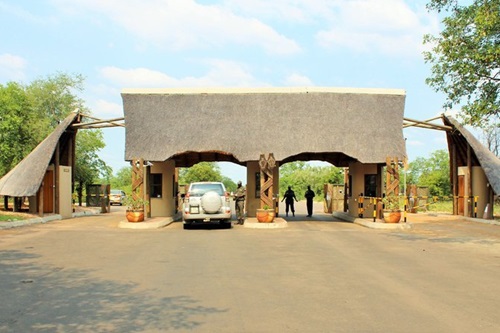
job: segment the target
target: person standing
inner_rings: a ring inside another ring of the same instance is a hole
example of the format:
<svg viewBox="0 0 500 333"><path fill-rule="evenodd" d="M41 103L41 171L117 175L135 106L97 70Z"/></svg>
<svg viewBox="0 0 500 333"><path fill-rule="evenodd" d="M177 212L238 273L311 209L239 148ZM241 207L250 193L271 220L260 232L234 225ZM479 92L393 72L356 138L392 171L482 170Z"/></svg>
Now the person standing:
<svg viewBox="0 0 500 333"><path fill-rule="evenodd" d="M284 193L284 198L283 196L282 203L284 199L285 200L286 208L286 215L287 217L290 208L293 215L295 217L294 200L297 202L297 200L294 192L291 188L291 186L288 186L288 190Z"/></svg>
<svg viewBox="0 0 500 333"><path fill-rule="evenodd" d="M307 210L308 214L307 217L311 217L312 216L313 208L313 199L315 196L315 194L313 190L312 191L309 185L307 188L307 190L305 193L306 202Z"/></svg>
<svg viewBox="0 0 500 333"><path fill-rule="evenodd" d="M238 180L236 192L234 194L235 207L237 219L238 220L236 224L240 224L243 225L244 223L244 207L246 192L245 188L242 186L242 182Z"/></svg>

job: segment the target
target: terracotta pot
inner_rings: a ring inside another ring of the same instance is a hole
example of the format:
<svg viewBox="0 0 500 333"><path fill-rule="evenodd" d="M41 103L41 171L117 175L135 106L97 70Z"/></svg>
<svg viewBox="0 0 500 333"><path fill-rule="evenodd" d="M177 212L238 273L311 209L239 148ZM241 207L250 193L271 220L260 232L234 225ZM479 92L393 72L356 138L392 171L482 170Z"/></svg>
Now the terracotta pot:
<svg viewBox="0 0 500 333"><path fill-rule="evenodd" d="M257 209L256 213L256 217L259 223L270 223L274 221L275 214L274 210L270 209Z"/></svg>
<svg viewBox="0 0 500 333"><path fill-rule="evenodd" d="M400 221L401 217L401 211L385 211L384 214L384 221L387 223L397 223Z"/></svg>
<svg viewBox="0 0 500 333"><path fill-rule="evenodd" d="M256 217L259 223L260 222L265 222L267 219L267 215L268 215L266 210L262 209L257 209L256 212Z"/></svg>
<svg viewBox="0 0 500 333"><path fill-rule="evenodd" d="M142 210L135 210L137 211L131 210L127 210L126 213L126 217L129 223L130 222L140 222L144 221L144 211Z"/></svg>

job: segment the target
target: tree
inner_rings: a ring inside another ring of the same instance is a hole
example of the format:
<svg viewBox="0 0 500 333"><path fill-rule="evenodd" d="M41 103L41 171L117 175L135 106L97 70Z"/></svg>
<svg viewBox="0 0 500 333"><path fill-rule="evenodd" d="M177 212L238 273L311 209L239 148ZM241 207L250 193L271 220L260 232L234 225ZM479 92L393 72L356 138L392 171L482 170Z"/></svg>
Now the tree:
<svg viewBox="0 0 500 333"><path fill-rule="evenodd" d="M407 176L407 182L411 184L416 184L422 186L429 186L429 194L435 196L445 196L451 194L450 169L449 162L449 155L447 150L435 150L429 158L420 157L409 164Z"/></svg>
<svg viewBox="0 0 500 333"><path fill-rule="evenodd" d="M482 139L483 142L487 148L497 156L500 156L500 124L497 122L488 125L483 128Z"/></svg>
<svg viewBox="0 0 500 333"><path fill-rule="evenodd" d="M226 191L231 192L235 192L237 188L237 184L230 178L226 176L222 176L222 181L226 189Z"/></svg>
<svg viewBox="0 0 500 333"><path fill-rule="evenodd" d="M131 192L132 174L132 170L131 166L126 166L128 167L122 167L112 178L111 176L110 182L111 188L124 190L127 194Z"/></svg>
<svg viewBox="0 0 500 333"><path fill-rule="evenodd" d="M179 172L179 184L189 184L193 182L208 181L222 181L223 177L220 170L220 167L216 164L212 162L201 162L196 164L189 168L181 168Z"/></svg>
<svg viewBox="0 0 500 333"><path fill-rule="evenodd" d="M429 10L445 11L451 14L443 20L444 28L439 36L424 35L424 44L432 45L432 50L424 53L425 61L432 64L432 75L425 82L439 92L443 92L446 96L445 108L451 108L457 105L462 105L461 114L466 123L480 127L488 123L488 117L499 115L500 93L500 0L474 0L468 5L459 5L459 0L431 0L427 6Z"/></svg>
<svg viewBox="0 0 500 333"><path fill-rule="evenodd" d="M323 193L325 183L336 184L343 183L343 169L332 166L312 166L301 161L283 164L280 168L280 195L281 197L290 185L295 192L298 200L304 199L303 198L308 185L310 185L312 190L316 193L316 200L321 200L322 196L317 194Z"/></svg>
<svg viewBox="0 0 500 333"><path fill-rule="evenodd" d="M83 90L84 78L80 75L71 75L63 73L58 73L44 78L38 79L26 86L19 83L9 82L4 86L0 85L0 175L5 174L40 143L48 134L52 132L59 122L68 116L70 112L78 110L84 113L90 113L83 100L76 95ZM103 135L101 130L79 130L77 135L76 150L76 163L74 174L81 194L86 184L92 183L99 174L110 174L110 170L98 156L98 151L104 147Z"/></svg>
<svg viewBox="0 0 500 333"><path fill-rule="evenodd" d="M16 165L35 147L38 142L33 135L34 125L38 119L34 116L33 109L22 85L14 82L9 82L4 86L0 84L0 176L5 174Z"/></svg>
<svg viewBox="0 0 500 333"><path fill-rule="evenodd" d="M78 196L80 206L82 201L83 190L101 175L109 178L111 174L111 170L104 161L99 158L97 152L105 146L103 139L102 131L96 130L80 130L77 135L76 150L75 177L76 189Z"/></svg>

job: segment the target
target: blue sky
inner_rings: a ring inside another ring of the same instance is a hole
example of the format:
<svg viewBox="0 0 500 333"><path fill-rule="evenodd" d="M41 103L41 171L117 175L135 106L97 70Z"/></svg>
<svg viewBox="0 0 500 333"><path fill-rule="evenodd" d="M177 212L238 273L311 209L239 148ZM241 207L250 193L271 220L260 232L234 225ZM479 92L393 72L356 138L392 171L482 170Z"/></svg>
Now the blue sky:
<svg viewBox="0 0 500 333"><path fill-rule="evenodd" d="M82 96L96 117L115 118L123 115L120 91L125 88L216 87L259 87L308 86L405 89L406 93L405 117L422 120L442 114L443 95L436 93L424 83L430 73L430 66L423 61L422 36L426 33L438 34L440 27L439 17L424 8L427 1L381 0L202 0L22 0L10 1L0 0L0 84L12 81L25 83L60 71L85 75L86 88ZM445 134L437 131L410 128L405 130L409 160L426 156L438 149L446 149ZM106 146L100 156L116 171L127 164L124 160L124 130L114 128L104 130ZM222 164L223 172L236 180L244 180L245 171L241 167Z"/></svg>

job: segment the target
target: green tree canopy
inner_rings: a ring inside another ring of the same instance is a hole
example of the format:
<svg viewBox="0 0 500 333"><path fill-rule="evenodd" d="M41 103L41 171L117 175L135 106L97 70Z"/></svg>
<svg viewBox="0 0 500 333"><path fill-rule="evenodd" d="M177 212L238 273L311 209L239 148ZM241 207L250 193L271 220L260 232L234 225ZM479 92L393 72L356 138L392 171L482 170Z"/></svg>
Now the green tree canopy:
<svg viewBox="0 0 500 333"><path fill-rule="evenodd" d="M90 113L83 101L77 94L83 90L84 78L80 75L71 75L62 73L57 74L35 80L28 85L12 82L0 86L0 176L4 175L39 144L46 136L52 132L59 122L65 118L72 112L78 110L84 113ZM92 183L101 174L109 174L110 170L98 155L98 151L104 147L103 135L101 130L80 130L77 135L76 150L76 166L74 172L79 188L83 189L87 183Z"/></svg>
<svg viewBox="0 0 500 333"><path fill-rule="evenodd" d="M427 7L431 10L446 11L450 15L443 20L444 29L438 36L424 35L424 43L431 46L432 50L424 53L425 61L432 64L432 75L425 82L439 92L443 92L447 98L444 108L449 108L462 105L461 116L469 124L480 127L488 123L490 116L499 116L500 90L500 0L483 0L463 1L464 5L459 4L458 0L431 0Z"/></svg>
<svg viewBox="0 0 500 333"><path fill-rule="evenodd" d="M435 150L429 158L419 157L409 164L407 175L407 183L412 184L416 184L422 186L428 186L430 195L440 196L451 195L450 169L449 162L449 155L447 150Z"/></svg>
<svg viewBox="0 0 500 333"><path fill-rule="evenodd" d="M220 182L223 181L223 177L221 173L220 168L216 163L212 162L201 162L196 164L189 168L181 168L179 172L179 184L184 184L186 185L192 182L207 181L216 181Z"/></svg>
<svg viewBox="0 0 500 333"><path fill-rule="evenodd" d="M110 178L110 184L112 189L121 189L125 191L126 193L130 193L131 191L132 175L132 170L131 166L126 166L128 167L123 167L115 173L117 174Z"/></svg>
<svg viewBox="0 0 500 333"><path fill-rule="evenodd" d="M324 188L324 184L328 183L333 184L343 184L343 169L332 166L313 166L301 161L283 164L280 168L280 197L282 198L289 185L291 186L295 193L298 200L304 199L303 198L308 185L310 185L312 190L316 193L316 200L321 200Z"/></svg>
<svg viewBox="0 0 500 333"><path fill-rule="evenodd" d="M33 129L38 119L33 112L33 108L23 86L14 82L9 82L4 86L0 84L0 176L5 174L16 165L38 144L38 140L33 133Z"/></svg>

